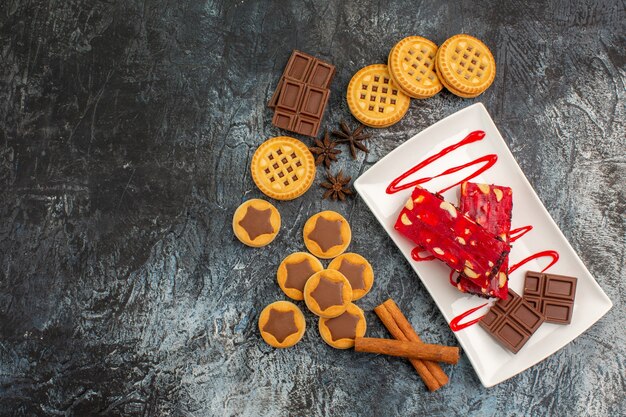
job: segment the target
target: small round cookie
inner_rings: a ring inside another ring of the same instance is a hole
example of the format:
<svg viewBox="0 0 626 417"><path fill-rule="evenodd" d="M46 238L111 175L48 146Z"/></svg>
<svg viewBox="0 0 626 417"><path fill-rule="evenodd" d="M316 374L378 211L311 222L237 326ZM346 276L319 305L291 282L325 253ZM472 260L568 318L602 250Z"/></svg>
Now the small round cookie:
<svg viewBox="0 0 626 417"><path fill-rule="evenodd" d="M232 225L235 236L243 243L252 247L262 247L272 242L278 233L281 225L281 216L277 209L270 203L261 199L252 199L246 201L239 206L234 213Z"/></svg>
<svg viewBox="0 0 626 417"><path fill-rule="evenodd" d="M346 349L354 347L355 337L364 337L367 325L364 313L357 305L350 303L344 313L334 318L319 318L318 328L321 336L324 341L331 346L338 349Z"/></svg>
<svg viewBox="0 0 626 417"><path fill-rule="evenodd" d="M305 331L306 325L305 319L301 310L293 303L286 301L277 301L265 307L261 313L259 319L258 324L261 335L265 342L274 347L279 348L285 348L293 346L300 341Z"/></svg>
<svg viewBox="0 0 626 417"><path fill-rule="evenodd" d="M351 240L351 229L346 219L338 213L333 211L323 211L310 217L304 225L303 234L305 245L310 252L317 257L323 259L329 259L337 256L344 252L349 245Z"/></svg>
<svg viewBox="0 0 626 417"><path fill-rule="evenodd" d="M277 271L277 280L280 287L286 295L292 299L300 301L304 299L304 287L308 279L314 274L324 269L322 263L311 254L304 252L296 252L286 257L281 263Z"/></svg>
<svg viewBox="0 0 626 417"><path fill-rule="evenodd" d="M454 94L467 98L473 98L483 93L494 81L496 73L496 63L490 50L483 42L474 37L464 34L459 34L448 39L439 48L436 59L436 67L438 75L443 84Z"/></svg>
<svg viewBox="0 0 626 417"><path fill-rule="evenodd" d="M363 257L355 253L345 253L332 260L327 269L338 270L347 278L351 285L353 294L352 301L360 299L370 291L372 287L374 279L373 269L370 263Z"/></svg>
<svg viewBox="0 0 626 417"><path fill-rule="evenodd" d="M252 159L251 166L252 177L256 185L265 195L278 200L292 200L302 195L310 188L315 176L316 168L313 156L306 145L297 139L285 136L278 136L270 139L261 144L255 152Z"/></svg>
<svg viewBox="0 0 626 417"><path fill-rule="evenodd" d="M429 40L419 36L412 36L403 39L396 44L390 52L388 59L389 72L393 80L402 90L406 94L411 97L423 99L433 96L439 92L443 87L436 73L435 64L435 57L438 49L436 44Z"/></svg>
<svg viewBox="0 0 626 417"><path fill-rule="evenodd" d="M326 318L332 318L341 315L346 309L351 302L352 296L352 290L349 282L346 277L336 270L328 270L328 269L316 273L306 282L304 289L304 299L309 310L318 316Z"/></svg>
<svg viewBox="0 0 626 417"><path fill-rule="evenodd" d="M410 99L393 81L386 64L376 64L362 68L352 77L347 90L347 100L349 108L354 117L365 125L376 128L381 128L390 126L402 119L409 107Z"/></svg>

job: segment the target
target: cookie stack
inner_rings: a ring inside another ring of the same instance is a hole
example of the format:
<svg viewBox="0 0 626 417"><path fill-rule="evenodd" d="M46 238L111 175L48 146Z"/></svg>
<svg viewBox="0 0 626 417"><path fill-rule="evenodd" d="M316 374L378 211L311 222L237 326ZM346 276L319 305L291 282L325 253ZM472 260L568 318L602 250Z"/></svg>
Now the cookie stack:
<svg viewBox="0 0 626 417"><path fill-rule="evenodd" d="M424 99L434 96L444 87L454 94L464 98L473 98L483 93L493 82L496 72L495 60L488 47L481 41L469 35L459 34L448 39L438 48L436 44L425 38L418 36L407 37L396 44L389 53L387 65L381 64L371 65L359 70L352 78L347 89L347 100L351 113L362 123L371 127L382 128L390 126L401 120L409 108L410 98Z"/></svg>

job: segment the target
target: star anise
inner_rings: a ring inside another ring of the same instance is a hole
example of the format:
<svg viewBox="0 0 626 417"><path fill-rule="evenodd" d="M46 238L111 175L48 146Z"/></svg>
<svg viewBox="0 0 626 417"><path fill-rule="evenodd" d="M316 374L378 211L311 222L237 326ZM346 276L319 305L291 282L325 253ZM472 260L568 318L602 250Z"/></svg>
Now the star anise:
<svg viewBox="0 0 626 417"><path fill-rule="evenodd" d="M342 150L335 149L338 143L337 141L331 140L329 136L328 131L325 131L324 140L314 139L314 146L312 146L308 149L316 156L315 164L319 165L323 163L328 169L332 162L337 160L336 155L340 154Z"/></svg>
<svg viewBox="0 0 626 417"><path fill-rule="evenodd" d="M350 147L350 151L353 159L356 159L357 148L362 151L368 153L369 151L363 142L371 137L371 133L363 133L364 125L360 124L353 132L344 120L341 120L340 125L341 131L333 131L332 134L339 138L338 143L348 143Z"/></svg>
<svg viewBox="0 0 626 417"><path fill-rule="evenodd" d="M348 185L352 178L348 176L344 177L341 170L335 177L327 170L326 174L327 178L327 182L322 182L320 187L327 189L322 198L325 199L329 198L335 201L338 199L344 201L347 196L352 196L353 194L352 190L350 189Z"/></svg>

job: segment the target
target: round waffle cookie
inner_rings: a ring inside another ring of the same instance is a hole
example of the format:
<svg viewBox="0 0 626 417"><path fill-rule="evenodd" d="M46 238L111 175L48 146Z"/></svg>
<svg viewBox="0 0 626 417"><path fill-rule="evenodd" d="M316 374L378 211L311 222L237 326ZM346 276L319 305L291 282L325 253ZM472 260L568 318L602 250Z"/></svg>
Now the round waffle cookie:
<svg viewBox="0 0 626 417"><path fill-rule="evenodd" d="M437 52L436 61L436 70L443 85L454 94L467 98L473 98L484 92L492 83L496 74L496 66L494 58L488 47L481 41L471 36L464 34L459 34L448 39L442 44Z"/></svg>
<svg viewBox="0 0 626 417"><path fill-rule="evenodd" d="M296 139L285 136L278 136L270 139L261 144L253 155L251 166L252 178L259 189L267 196L279 200L290 200L299 197L309 189L315 177L316 169L313 157L305 144Z"/></svg>
<svg viewBox="0 0 626 417"><path fill-rule="evenodd" d="M352 77L347 90L347 100L349 108L354 117L365 125L376 128L388 127L396 123L405 115L410 103L410 99L393 81L386 64L376 64L362 68Z"/></svg>
<svg viewBox="0 0 626 417"><path fill-rule="evenodd" d="M435 58L437 51L437 45L431 41L419 36L412 36L403 39L394 46L389 54L388 61L389 71L393 81L401 88L404 93L414 98L426 98L431 97L438 93L443 87L435 71Z"/></svg>

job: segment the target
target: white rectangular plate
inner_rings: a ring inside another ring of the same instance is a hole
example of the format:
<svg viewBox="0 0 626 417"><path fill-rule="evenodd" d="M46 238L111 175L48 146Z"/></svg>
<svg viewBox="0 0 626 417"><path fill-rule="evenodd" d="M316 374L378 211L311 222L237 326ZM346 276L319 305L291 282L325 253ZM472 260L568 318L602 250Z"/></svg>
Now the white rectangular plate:
<svg viewBox="0 0 626 417"><path fill-rule="evenodd" d="M513 189L513 229L532 224L533 229L514 243L510 256L510 266L536 253L547 250L554 250L560 255L559 259L547 272L578 277L577 292L571 325L561 325L544 323L516 355L504 348L478 325L473 325L455 333L483 385L488 388L519 373L549 356L573 340L604 315L612 307L612 303L596 282L558 228L530 185L483 105L479 102L440 121L411 138L378 162L356 180L355 188L419 276L448 323L457 315L485 303L485 299L461 293L449 283L449 267L437 260L422 262L412 261L411 252L415 245L396 231L394 225L398 214L411 192L413 187L391 194L386 193L387 186L396 178L427 158L460 141L473 131L482 129L486 134L484 139L458 148L408 177L404 183L427 177L434 177L451 168L462 165L488 154L496 154L498 162L471 181L508 186ZM434 192L448 187L473 173L482 165L478 164L424 183L424 187ZM538 258L527 263L510 275L509 286L521 295L525 270L543 270L552 259ZM445 199L457 204L459 196L459 185L443 193ZM467 317L467 321L482 316L488 306Z"/></svg>

